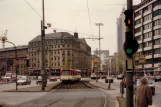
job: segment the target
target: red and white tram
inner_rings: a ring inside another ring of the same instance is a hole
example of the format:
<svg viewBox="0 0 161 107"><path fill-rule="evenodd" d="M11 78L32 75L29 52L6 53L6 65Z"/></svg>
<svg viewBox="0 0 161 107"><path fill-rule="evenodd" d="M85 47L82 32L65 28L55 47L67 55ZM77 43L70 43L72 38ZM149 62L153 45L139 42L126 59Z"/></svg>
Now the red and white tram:
<svg viewBox="0 0 161 107"><path fill-rule="evenodd" d="M63 82L69 82L72 81L70 82L79 81L81 80L81 70L67 69L61 69L60 81L61 80Z"/></svg>

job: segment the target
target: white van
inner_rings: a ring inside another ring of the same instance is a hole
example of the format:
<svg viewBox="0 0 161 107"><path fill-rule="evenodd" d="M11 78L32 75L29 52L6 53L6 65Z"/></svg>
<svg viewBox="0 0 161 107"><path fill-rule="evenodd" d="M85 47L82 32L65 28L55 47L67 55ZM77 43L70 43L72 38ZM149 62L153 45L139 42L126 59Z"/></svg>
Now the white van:
<svg viewBox="0 0 161 107"><path fill-rule="evenodd" d="M6 73L4 77L3 76L3 80L7 82L12 81L16 81L16 73Z"/></svg>

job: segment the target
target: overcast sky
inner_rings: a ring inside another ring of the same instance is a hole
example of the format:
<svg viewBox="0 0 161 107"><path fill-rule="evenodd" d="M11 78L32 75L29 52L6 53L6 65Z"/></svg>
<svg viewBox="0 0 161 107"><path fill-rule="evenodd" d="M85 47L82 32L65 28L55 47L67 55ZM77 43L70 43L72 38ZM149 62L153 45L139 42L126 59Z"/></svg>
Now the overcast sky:
<svg viewBox="0 0 161 107"><path fill-rule="evenodd" d="M104 39L101 40L101 49L106 50L110 50L110 54L112 55L113 53L117 51L117 33L116 20L119 16L123 7L122 3L123 4L126 4L126 0L88 0L89 9L91 22L91 29L90 27L90 23L88 13L87 4L86 0L45 0L45 21L51 23L53 28L65 30L70 31L69 33L73 34L72 32L76 31L79 33L83 33L78 35L80 38L85 37L92 37L92 35L97 36L98 36L98 27L94 25L96 24L94 23L100 22L104 24L104 26L101 26L101 35ZM27 45L30 40L31 40L38 35L40 35L40 22L41 18L29 7L25 1L25 0L0 0L0 35L2 35L7 28L8 32L7 36L8 40L16 44L17 45ZM31 4L34 9L41 15L42 15L41 9L42 3L41 5L42 0L26 0L26 1ZM92 51L98 48L98 40L87 40L87 43L92 47ZM54 30L50 28L46 30L46 33L50 33ZM142 0L134 0L134 4L138 4ZM6 47L11 46L13 46L9 44L6 44ZM0 48L2 48L2 44L0 44ZM83 34L88 34L89 35L81 35ZM60 32L62 31L58 30L56 31Z"/></svg>

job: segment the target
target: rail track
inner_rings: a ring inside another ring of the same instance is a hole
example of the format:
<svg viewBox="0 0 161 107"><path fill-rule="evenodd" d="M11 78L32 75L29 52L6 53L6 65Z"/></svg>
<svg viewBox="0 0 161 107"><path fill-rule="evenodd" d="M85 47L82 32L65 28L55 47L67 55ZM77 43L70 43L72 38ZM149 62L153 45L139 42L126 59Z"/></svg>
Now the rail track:
<svg viewBox="0 0 161 107"><path fill-rule="evenodd" d="M96 89L93 89L92 88L93 86L87 82L80 82L78 83L65 84L61 83L59 84L53 88L52 92L49 93L44 96L41 97L27 102L20 105L12 106L8 106L11 107L62 107L62 103L64 107L106 107L107 103L107 100L104 94ZM89 97L90 96L89 94L95 93L96 90L99 96L99 98ZM75 94L73 94L73 89L80 89L75 91ZM80 97L75 99L74 98L75 96ZM93 90L89 91L91 89ZM79 93L81 94L77 94L78 93ZM81 98L80 96L81 95Z"/></svg>

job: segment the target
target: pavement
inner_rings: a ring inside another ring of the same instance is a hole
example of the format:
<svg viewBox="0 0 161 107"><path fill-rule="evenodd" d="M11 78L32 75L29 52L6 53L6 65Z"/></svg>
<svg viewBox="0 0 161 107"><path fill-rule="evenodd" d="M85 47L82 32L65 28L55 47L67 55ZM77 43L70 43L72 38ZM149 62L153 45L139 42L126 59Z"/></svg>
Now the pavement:
<svg viewBox="0 0 161 107"><path fill-rule="evenodd" d="M109 90L108 87L108 83L105 83L105 79L99 79L97 83L96 80L91 80L90 83L94 85L99 87L100 89L101 90L108 94L109 103L112 105L115 104L115 107L120 107L119 104L120 104L117 99L116 97L119 96L121 96L120 91L119 85L120 87L119 83L120 85L120 80L118 80L114 78L114 82L110 84L112 85L111 86Z"/></svg>

